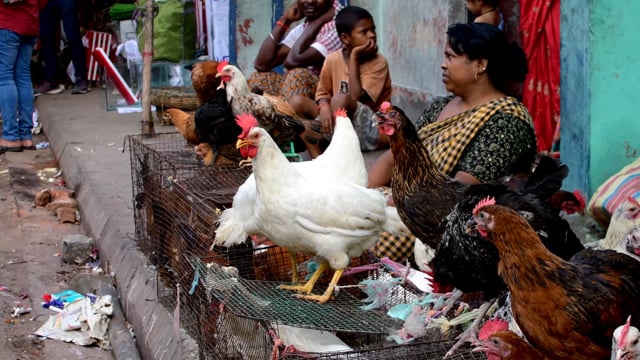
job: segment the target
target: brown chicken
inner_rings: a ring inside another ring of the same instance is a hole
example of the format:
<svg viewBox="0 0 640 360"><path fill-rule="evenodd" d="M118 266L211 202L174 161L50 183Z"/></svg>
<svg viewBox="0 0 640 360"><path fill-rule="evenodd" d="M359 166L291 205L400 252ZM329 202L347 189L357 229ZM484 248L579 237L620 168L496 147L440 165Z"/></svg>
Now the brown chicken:
<svg viewBox="0 0 640 360"><path fill-rule="evenodd" d="M628 256L611 250L583 250L574 255L569 261L565 261L549 252L543 245L532 227L515 210L495 204L495 199L485 199L478 204L473 212L473 221L478 232L496 246L500 257L498 272L507 285L511 293L512 311L517 322L528 341L550 359L610 359L611 338L616 327L625 321L630 314L633 319L640 319L640 263Z"/></svg>
<svg viewBox="0 0 640 360"><path fill-rule="evenodd" d="M196 131L195 121L195 117L193 113L189 113L179 109L175 108L171 108L165 110L163 114L163 119L165 123L169 122L174 125L184 138L191 144L196 145L200 143L200 140Z"/></svg>
<svg viewBox="0 0 640 360"><path fill-rule="evenodd" d="M440 171L420 139L414 125L401 109L385 102L376 115L379 119L378 124L389 137L391 151L393 155L393 170L391 180L392 195L394 203L402 220L413 234L423 242L434 249L438 246L443 230L441 223L452 210L463 195L468 186L454 180Z"/></svg>
<svg viewBox="0 0 640 360"><path fill-rule="evenodd" d="M511 331L507 330L502 330L490 335L486 340L480 340L474 343L474 348L471 352L484 352L489 360L545 360L550 358L545 356L520 337Z"/></svg>
<svg viewBox="0 0 640 360"><path fill-rule="evenodd" d="M192 66L191 75L192 85L196 93L196 97L199 105L203 104L215 95L217 89L220 84L220 79L216 77L218 62L214 60L205 61L196 63Z"/></svg>

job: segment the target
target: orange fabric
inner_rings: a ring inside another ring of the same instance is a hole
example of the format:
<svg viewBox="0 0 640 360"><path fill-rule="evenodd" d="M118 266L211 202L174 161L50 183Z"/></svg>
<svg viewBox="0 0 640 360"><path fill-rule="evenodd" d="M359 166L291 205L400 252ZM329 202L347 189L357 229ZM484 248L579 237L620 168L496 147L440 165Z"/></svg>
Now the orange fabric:
<svg viewBox="0 0 640 360"><path fill-rule="evenodd" d="M520 30L522 37L522 45L528 60L529 72L525 80L523 92L523 102L528 109L533 119L538 142L538 150L543 151L549 151L552 147L556 126L560 119L560 96L559 92L560 80L560 0L520 0Z"/></svg>
<svg viewBox="0 0 640 360"><path fill-rule="evenodd" d="M391 95L391 78L387 61L380 53L375 58L360 65L360 79L362 87L377 106L372 110L377 110L384 101L390 101ZM322 68L315 98L316 102L321 99L330 100L332 96L339 93L341 81L348 82L349 78L348 66L345 60L341 50L329 54L326 58Z"/></svg>

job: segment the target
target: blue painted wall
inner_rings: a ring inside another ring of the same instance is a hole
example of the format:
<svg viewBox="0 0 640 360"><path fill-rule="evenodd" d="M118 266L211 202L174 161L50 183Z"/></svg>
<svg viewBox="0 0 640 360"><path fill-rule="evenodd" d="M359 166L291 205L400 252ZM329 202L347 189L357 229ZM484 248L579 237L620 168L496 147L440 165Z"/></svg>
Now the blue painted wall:
<svg viewBox="0 0 640 360"><path fill-rule="evenodd" d="M640 2L632 0L610 0L606 1L582 0L563 0L561 4L561 41L562 47L561 70L561 152L562 160L569 165L571 172L567 187L584 189L590 195L602 183L621 168L640 156L640 122L637 118L638 86L640 82L640 70L636 64L640 58L640 50L636 37L637 21L640 14Z"/></svg>

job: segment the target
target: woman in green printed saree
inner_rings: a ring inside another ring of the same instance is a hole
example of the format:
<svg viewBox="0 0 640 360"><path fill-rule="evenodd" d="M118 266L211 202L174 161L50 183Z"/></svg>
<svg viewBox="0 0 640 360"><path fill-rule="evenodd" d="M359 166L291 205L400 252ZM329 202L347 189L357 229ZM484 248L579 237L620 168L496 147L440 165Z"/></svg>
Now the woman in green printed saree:
<svg viewBox="0 0 640 360"><path fill-rule="evenodd" d="M481 23L451 25L447 32L448 38L442 65L442 80L446 88L452 95L435 99L425 110L417 123L419 135L435 161L443 172L459 181L471 184L483 183L520 172L528 172L536 154L536 140L531 118L526 108L516 99L507 95L509 86L514 82L522 82L527 72L526 58L521 48L508 42L502 31L492 25ZM386 235L381 237L376 247L378 256L388 256L399 262L412 257L413 238L400 239ZM389 186L394 161L391 152L387 150L369 170L369 187Z"/></svg>

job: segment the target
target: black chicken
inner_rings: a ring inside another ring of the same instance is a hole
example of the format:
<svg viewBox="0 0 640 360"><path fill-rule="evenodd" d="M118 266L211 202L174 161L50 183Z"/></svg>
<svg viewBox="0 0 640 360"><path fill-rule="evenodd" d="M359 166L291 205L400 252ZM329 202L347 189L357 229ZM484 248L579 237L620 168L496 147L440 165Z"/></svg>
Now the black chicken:
<svg viewBox="0 0 640 360"><path fill-rule="evenodd" d="M195 113L195 127L196 133L202 144L197 146L196 149L198 156L203 158L205 165L209 166L217 162L220 151L224 152L224 157L236 164L241 158L234 145L238 135L241 133L242 129L236 124L232 110L231 105L227 99L226 89L222 86L219 86L214 95L199 106ZM223 147L227 147L229 151L224 151ZM202 146L206 144L209 146Z"/></svg>

